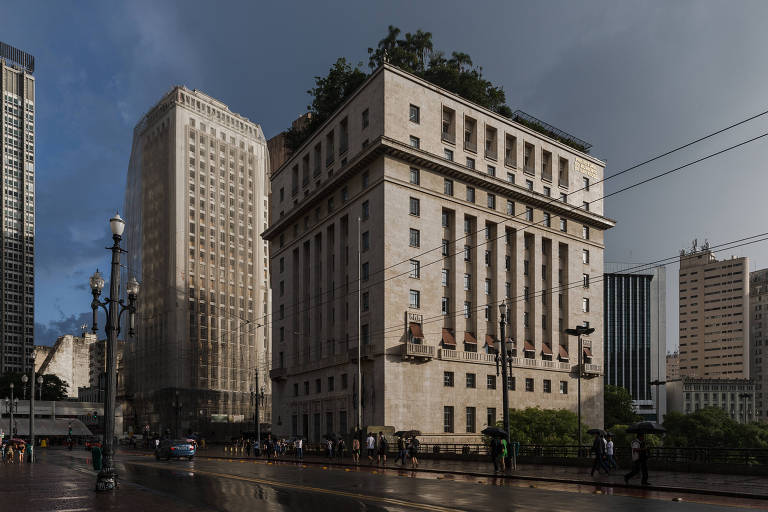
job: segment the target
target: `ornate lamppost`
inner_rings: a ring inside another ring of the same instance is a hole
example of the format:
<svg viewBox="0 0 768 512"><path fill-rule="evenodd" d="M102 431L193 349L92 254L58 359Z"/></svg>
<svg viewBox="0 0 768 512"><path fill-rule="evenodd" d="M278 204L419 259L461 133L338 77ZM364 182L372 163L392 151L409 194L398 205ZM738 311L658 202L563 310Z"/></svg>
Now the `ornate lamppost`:
<svg viewBox="0 0 768 512"><path fill-rule="evenodd" d="M582 336L592 334L595 329L580 325L572 329L566 329L565 333L569 335L578 337L578 353L577 376L577 400L578 418L577 431L579 456L581 456L582 444L581 413L581 379L583 371L583 345Z"/></svg>
<svg viewBox="0 0 768 512"><path fill-rule="evenodd" d="M107 349L106 354L106 389L104 401L104 419L103 466L97 477L96 491L114 490L117 486L117 475L114 465L115 442L116 372L117 338L120 332L120 320L123 312L129 311L129 337L134 335L135 325L136 301L139 290L139 285L134 276L130 278L127 284L128 305L120 297L120 254L126 252L120 246L125 223L118 213L109 220L113 241L112 247L106 247L112 252L110 282L110 295L103 300L99 299L105 282L98 270L89 278L93 299L91 305L93 313L92 330L95 334L98 330L97 313L99 306L106 312Z"/></svg>

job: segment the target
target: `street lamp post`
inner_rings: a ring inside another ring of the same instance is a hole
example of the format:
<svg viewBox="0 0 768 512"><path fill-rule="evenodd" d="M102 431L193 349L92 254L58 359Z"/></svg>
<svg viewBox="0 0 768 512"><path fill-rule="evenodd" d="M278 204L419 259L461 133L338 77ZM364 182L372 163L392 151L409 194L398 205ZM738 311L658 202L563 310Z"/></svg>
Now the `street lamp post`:
<svg viewBox="0 0 768 512"><path fill-rule="evenodd" d="M105 310L106 316L107 349L106 354L106 390L104 400L104 449L103 466L97 477L96 491L114 490L117 486L117 475L113 460L115 449L114 441L116 397L116 367L117 339L120 332L120 321L122 314L127 311L129 315L129 337L134 335L135 323L136 301L140 285L133 276L127 284L128 305L120 297L120 256L124 251L120 246L125 223L118 213L109 222L113 240L113 246L106 248L111 251L110 296L103 300L99 299L105 282L98 270L90 277L90 285L93 297L91 305L93 314L92 330L95 334L98 330L97 313L99 307Z"/></svg>
<svg viewBox="0 0 768 512"><path fill-rule="evenodd" d="M30 452L28 458L28 463L35 463L35 398L35 372L33 366L32 370L31 389L30 403L28 403L29 409L29 425L30 447Z"/></svg>
<svg viewBox="0 0 768 512"><path fill-rule="evenodd" d="M497 361L500 359L501 364L502 382L503 427L508 437L509 435L509 409L508 384L509 380L508 357L506 346L505 324L507 323L509 312L509 299L507 299L499 304L500 345L500 357L497 353Z"/></svg>
<svg viewBox="0 0 768 512"><path fill-rule="evenodd" d="M667 381L661 381L657 379L650 382L649 381L649 385L656 386L656 420L660 425L663 419L660 415L659 404L660 401L659 396L659 386L665 385Z"/></svg>
<svg viewBox="0 0 768 512"><path fill-rule="evenodd" d="M581 453L582 445L581 416L581 378L583 370L582 365L583 354L582 341L582 336L591 334L596 329L583 326L577 326L576 328L570 329L566 329L565 333L569 335L578 337L578 352L577 375L577 400L578 422L577 426L578 448L579 454Z"/></svg>
<svg viewBox="0 0 768 512"><path fill-rule="evenodd" d="M37 382L39 390L38 391L39 395L39 399L42 403L42 397L43 379L42 375L39 375L37 378Z"/></svg>
<svg viewBox="0 0 768 512"><path fill-rule="evenodd" d="M27 375L25 374L23 374L21 378L21 379L23 386L23 399L26 400L26 389L28 380L29 380Z"/></svg>

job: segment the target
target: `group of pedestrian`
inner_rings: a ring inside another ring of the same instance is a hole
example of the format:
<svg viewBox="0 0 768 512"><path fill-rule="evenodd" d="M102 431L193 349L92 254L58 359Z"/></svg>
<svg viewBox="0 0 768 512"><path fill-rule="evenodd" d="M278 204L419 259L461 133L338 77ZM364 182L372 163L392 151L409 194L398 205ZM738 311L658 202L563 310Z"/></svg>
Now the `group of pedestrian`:
<svg viewBox="0 0 768 512"><path fill-rule="evenodd" d="M2 444L0 450L0 457L5 464L13 464L18 459L18 463L23 463L27 445L23 442L7 441Z"/></svg>
<svg viewBox="0 0 768 512"><path fill-rule="evenodd" d="M591 471L591 477L597 469L599 474L601 468L608 475L612 469L617 469L618 465L615 460L614 455L614 446L613 435L600 432L596 432L591 451L594 455L593 465Z"/></svg>
<svg viewBox="0 0 768 512"><path fill-rule="evenodd" d="M336 440L329 438L326 439L326 454L329 460L338 459L339 463L343 462L343 458L346 448L346 443L342 436Z"/></svg>
<svg viewBox="0 0 768 512"><path fill-rule="evenodd" d="M397 442L398 454L394 461L395 465L399 461L401 461L401 465L405 466L410 459L412 469L418 465L418 460L417 458L419 442L415 436L408 438L404 436L399 436Z"/></svg>
<svg viewBox="0 0 768 512"><path fill-rule="evenodd" d="M594 458L590 476L594 476L596 470L599 474L602 470L607 476L611 471L619 468L615 458L615 453L614 436L610 434L599 433L595 433L595 435L591 449ZM650 447L647 442L643 433L638 433L636 438L631 442L631 450L632 470L623 477L627 485L632 478L641 473L641 485L649 485L647 463L650 451Z"/></svg>

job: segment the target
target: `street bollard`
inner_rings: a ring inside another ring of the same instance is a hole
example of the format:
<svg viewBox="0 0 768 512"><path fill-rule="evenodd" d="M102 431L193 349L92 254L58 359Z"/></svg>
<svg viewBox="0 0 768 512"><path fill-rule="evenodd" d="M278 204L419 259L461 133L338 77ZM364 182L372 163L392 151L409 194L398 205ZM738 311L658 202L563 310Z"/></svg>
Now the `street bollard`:
<svg viewBox="0 0 768 512"><path fill-rule="evenodd" d="M93 446L91 450L92 454L92 463L94 471L101 471L102 467L102 452L101 447Z"/></svg>

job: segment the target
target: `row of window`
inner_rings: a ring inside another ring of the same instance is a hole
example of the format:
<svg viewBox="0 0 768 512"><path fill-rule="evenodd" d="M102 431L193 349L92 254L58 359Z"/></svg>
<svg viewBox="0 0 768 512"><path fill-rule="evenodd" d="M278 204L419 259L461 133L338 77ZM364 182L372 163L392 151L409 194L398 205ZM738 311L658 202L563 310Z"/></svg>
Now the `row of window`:
<svg viewBox="0 0 768 512"><path fill-rule="evenodd" d="M335 392L335 376L328 376L326 384L326 392ZM340 389L345 391L348 387L348 374L345 373L340 375ZM314 380L314 393L323 393L322 384L322 379L318 378ZM304 395L310 395L310 381L303 381L303 387ZM294 383L293 388L293 396L299 396L299 383Z"/></svg>

